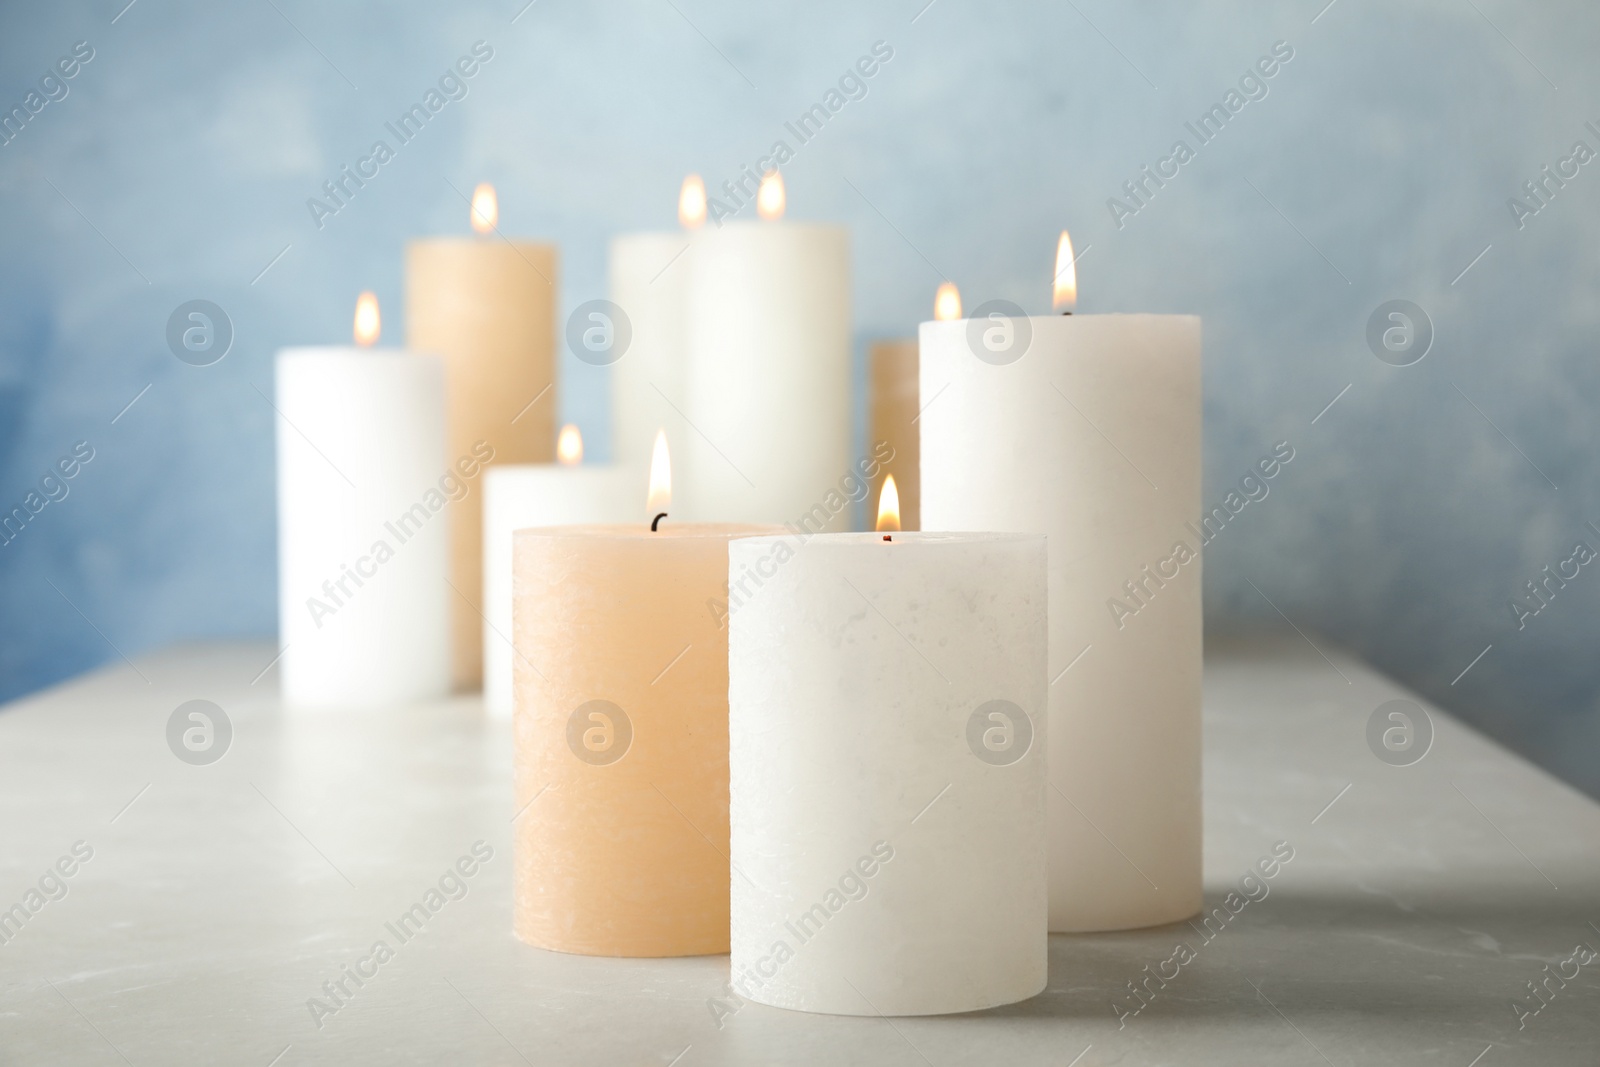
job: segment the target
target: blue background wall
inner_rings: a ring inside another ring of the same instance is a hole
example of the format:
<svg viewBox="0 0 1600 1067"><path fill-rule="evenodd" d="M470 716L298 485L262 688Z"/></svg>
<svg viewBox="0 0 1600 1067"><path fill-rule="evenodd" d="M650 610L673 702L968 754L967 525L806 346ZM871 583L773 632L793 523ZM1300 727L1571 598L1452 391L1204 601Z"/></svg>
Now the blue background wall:
<svg viewBox="0 0 1600 1067"><path fill-rule="evenodd" d="M0 556L0 696L14 696L115 657L189 638L270 635L275 631L271 355L280 345L346 338L356 292L373 287L400 337L402 244L410 235L464 231L462 192L484 179L500 187L504 231L560 242L564 309L604 293L605 243L617 231L672 226L679 179L696 169L713 185L754 161L878 39L895 57L786 169L793 218L841 220L853 228L857 339L912 333L943 275L958 282L969 305L997 296L1043 312L1056 231L1069 225L1081 251L1082 309L1199 312L1206 320L1207 498L1214 501L1277 441L1291 442L1297 457L1208 549L1206 591L1211 629L1294 624L1343 644L1587 789L1600 794L1600 575L1587 568L1519 632L1510 599L1581 539L1600 548L1600 474L1594 466L1600 161L1588 165L1520 230L1506 200L1600 124L1600 12L1590 3L1471 0L1154 3L743 4L688 0L345 4L284 0L210 4L109 0L0 10L0 103L9 109L80 39L95 56L0 154L0 504L9 509L76 440L90 441L96 457ZM305 203L480 38L496 53L455 101L319 231ZM1197 156L1119 228L1106 203L1145 163L1154 164L1247 69L1281 39L1295 55ZM231 354L211 368L188 367L166 350L164 324L177 304L201 296L224 306L237 331ZM1428 357L1403 369L1378 361L1364 339L1368 316L1391 297L1420 303L1437 329ZM565 357L561 412L599 443L609 429L604 373Z"/></svg>

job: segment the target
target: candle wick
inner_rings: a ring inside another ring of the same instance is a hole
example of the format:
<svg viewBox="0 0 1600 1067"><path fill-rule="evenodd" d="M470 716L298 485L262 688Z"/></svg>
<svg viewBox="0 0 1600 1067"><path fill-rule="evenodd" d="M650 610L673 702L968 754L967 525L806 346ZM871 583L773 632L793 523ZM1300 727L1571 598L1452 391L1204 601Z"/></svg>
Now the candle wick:
<svg viewBox="0 0 1600 1067"><path fill-rule="evenodd" d="M666 518L668 513L663 512L656 515L650 526L651 532L658 532L658 526L661 519Z"/></svg>
<svg viewBox="0 0 1600 1067"><path fill-rule="evenodd" d="M884 542L892 542L892 537L886 533L882 538Z"/></svg>

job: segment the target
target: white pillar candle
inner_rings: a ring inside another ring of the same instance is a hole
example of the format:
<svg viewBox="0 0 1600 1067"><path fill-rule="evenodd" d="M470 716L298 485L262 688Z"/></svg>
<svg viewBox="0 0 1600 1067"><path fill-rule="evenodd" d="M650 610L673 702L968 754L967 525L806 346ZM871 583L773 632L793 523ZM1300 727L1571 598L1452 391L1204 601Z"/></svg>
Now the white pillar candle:
<svg viewBox="0 0 1600 1067"><path fill-rule="evenodd" d="M920 324L921 395L932 399L921 416L923 528L941 530L1013 530L1048 535L1050 556L1050 930L1105 931L1176 921L1195 913L1201 905L1201 594L1199 544L1186 525L1199 517L1201 465L1200 323L1197 317L1172 315L1061 315L988 319L981 306L972 319Z"/></svg>
<svg viewBox="0 0 1600 1067"><path fill-rule="evenodd" d="M437 358L396 349L284 348L276 357L277 469L281 691L290 706L370 705L428 699L443 695L450 687L449 566L449 502L477 473L446 466L442 365Z"/></svg>
<svg viewBox="0 0 1600 1067"><path fill-rule="evenodd" d="M678 267L687 267L685 336L687 371L682 409L684 461L682 501L689 518L701 521L795 522L823 502L850 471L850 331L848 237L844 228L769 221L735 221L701 234ZM847 529L850 508L842 505L828 517L828 529Z"/></svg>
<svg viewBox="0 0 1600 1067"><path fill-rule="evenodd" d="M1036 995L1046 983L1045 735L1046 641L1045 542L1026 535L895 533L887 544L881 534L756 537L730 543L730 584L749 594L730 616L729 660L732 943L730 994L782 1008L850 1015L951 1013L985 1009Z"/></svg>
<svg viewBox="0 0 1600 1067"><path fill-rule="evenodd" d="M574 426L563 429L558 463L493 465L485 469L484 554L484 666L486 710L496 718L510 718L513 710L514 649L512 624L513 532L522 528L621 523L644 519L642 502L644 478L619 465L581 464L581 447L574 458L565 445L577 432Z"/></svg>

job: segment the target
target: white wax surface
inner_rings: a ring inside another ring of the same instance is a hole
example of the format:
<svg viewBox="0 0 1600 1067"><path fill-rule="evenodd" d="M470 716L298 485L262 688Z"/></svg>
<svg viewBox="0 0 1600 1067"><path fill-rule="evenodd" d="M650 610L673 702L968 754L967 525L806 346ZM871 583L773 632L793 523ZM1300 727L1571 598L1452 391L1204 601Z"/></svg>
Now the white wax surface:
<svg viewBox="0 0 1600 1067"><path fill-rule="evenodd" d="M1017 362L995 366L974 356L967 320L921 324L921 396L932 398L921 416L922 525L933 530L1014 530L1048 535L1050 557L1051 931L1122 929L1176 921L1195 913L1201 904L1200 709L1202 619L1199 540L1184 524L1199 518L1201 475L1200 320L1188 315L1077 315L1031 317L1032 344ZM1143 582L1149 591L1134 601L1123 585ZM1172 559L1180 542L1194 554L1187 563ZM1144 566L1167 569L1168 578L1146 578ZM1138 611L1114 617L1114 598Z"/></svg>
<svg viewBox="0 0 1600 1067"><path fill-rule="evenodd" d="M494 717L510 718L513 711L512 551L514 530L531 527L638 522L645 523L646 480L616 465L492 465L484 470L484 693L486 710Z"/></svg>
<svg viewBox="0 0 1600 1067"><path fill-rule="evenodd" d="M688 267L685 326L687 373L683 420L688 426L678 499L692 521L794 523L809 514L815 517L807 529L847 529L850 508L836 489L850 471L850 294L848 236L841 227L750 220L704 231L674 270Z"/></svg>
<svg viewBox="0 0 1600 1067"><path fill-rule="evenodd" d="M1045 726L1046 601L1044 540L1024 535L896 533L888 544L877 533L745 538L730 543L729 709L732 894L732 983L737 996L785 1008L851 1015L950 1013L983 1009L1036 995L1046 983ZM1007 700L1034 732L1026 748L1010 747L1005 766L984 761L968 743L969 720L981 705Z"/></svg>
<svg viewBox="0 0 1600 1067"><path fill-rule="evenodd" d="M613 462L647 472L656 433L664 429L672 456L683 457L690 430L681 414L686 401L686 382L684 305L686 285L694 252L689 246L694 237L689 232L634 233L615 238L610 245L610 298L628 317L633 335L627 351L611 367L613 401Z"/></svg>
<svg viewBox="0 0 1600 1067"><path fill-rule="evenodd" d="M446 473L442 366L437 358L394 349L284 348L276 358L277 468L281 690L288 706L370 705L431 699L449 691L448 487L439 485Z"/></svg>

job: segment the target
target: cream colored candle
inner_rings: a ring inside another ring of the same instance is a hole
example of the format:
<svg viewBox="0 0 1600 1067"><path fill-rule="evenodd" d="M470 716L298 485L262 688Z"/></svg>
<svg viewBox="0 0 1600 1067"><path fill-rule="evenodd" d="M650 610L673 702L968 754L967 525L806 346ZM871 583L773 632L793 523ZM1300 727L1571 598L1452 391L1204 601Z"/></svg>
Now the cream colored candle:
<svg viewBox="0 0 1600 1067"><path fill-rule="evenodd" d="M921 418L923 524L939 530L1014 530L1048 535L1050 558L1051 931L1118 930L1176 921L1195 913L1201 905L1201 545L1186 526L1199 518L1201 474L1201 321L1183 315L1020 315L1020 309L983 306L969 319L921 324L921 391L929 398Z"/></svg>
<svg viewBox="0 0 1600 1067"><path fill-rule="evenodd" d="M852 1015L914 1015L982 1010L1033 996L1046 984L1046 548L1044 538L1017 534L847 533L742 539L730 546L730 581L754 577L760 588L731 616L729 647L732 899L731 992L739 997L789 1009Z"/></svg>
<svg viewBox="0 0 1600 1067"><path fill-rule="evenodd" d="M513 706L512 588L513 532L521 528L644 520L643 474L618 465L584 463L582 439L576 426L566 426L558 438L558 462L554 464L504 464L487 467L484 478L484 697L486 710L494 717L510 718Z"/></svg>
<svg viewBox="0 0 1600 1067"><path fill-rule="evenodd" d="M495 223L481 187L471 216L478 238L440 238L412 241L406 249L407 339L411 348L440 353L444 359L450 457L467 455L476 441L488 442L496 463L541 463L554 459L556 410L555 311L558 304L557 250L553 245L507 241L494 232ZM483 665L482 544L482 496L474 493L452 507L451 614L453 639L453 679L458 689L472 689L481 684Z"/></svg>
<svg viewBox="0 0 1600 1067"><path fill-rule="evenodd" d="M600 956L673 956L724 953L729 944L727 632L713 606L724 595L731 538L779 532L774 527L682 524L667 519L653 532L648 522L619 526L576 526L519 530L514 536L515 718L514 918L517 937L544 949Z"/></svg>
<svg viewBox="0 0 1600 1067"><path fill-rule="evenodd" d="M683 495L686 515L698 521L797 522L828 496L850 473L850 292L848 234L842 227L782 222L781 180L773 173L762 185L761 220L730 222L700 236L682 264L688 267L685 315L687 373L682 418L687 427ZM828 529L846 529L849 509L840 509L828 518Z"/></svg>

